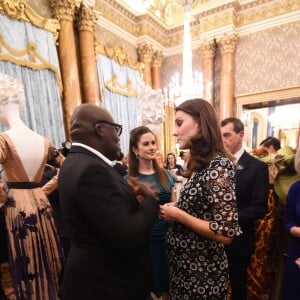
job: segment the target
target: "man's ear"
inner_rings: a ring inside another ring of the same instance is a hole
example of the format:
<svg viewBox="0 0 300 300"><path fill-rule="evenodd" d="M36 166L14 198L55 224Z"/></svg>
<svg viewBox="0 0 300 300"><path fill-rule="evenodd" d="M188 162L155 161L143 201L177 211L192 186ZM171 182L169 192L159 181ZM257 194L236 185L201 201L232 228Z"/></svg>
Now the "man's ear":
<svg viewBox="0 0 300 300"><path fill-rule="evenodd" d="M94 127L94 129L96 133L96 135L101 136L103 136L104 133L103 126L100 125L102 124L96 124Z"/></svg>
<svg viewBox="0 0 300 300"><path fill-rule="evenodd" d="M243 138L245 133L243 132L245 131L240 131L239 133L241 137L242 138Z"/></svg>

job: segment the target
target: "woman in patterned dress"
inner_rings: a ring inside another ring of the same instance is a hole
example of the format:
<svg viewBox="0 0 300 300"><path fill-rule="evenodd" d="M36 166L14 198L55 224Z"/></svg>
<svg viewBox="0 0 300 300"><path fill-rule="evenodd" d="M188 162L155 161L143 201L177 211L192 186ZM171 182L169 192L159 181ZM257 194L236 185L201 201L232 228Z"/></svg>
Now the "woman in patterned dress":
<svg viewBox="0 0 300 300"><path fill-rule="evenodd" d="M235 173L233 164L223 145L218 122L214 109L208 102L202 99L195 99L186 101L175 108L175 127L174 134L181 149L190 149L190 159L188 171L189 179L180 191L180 197L176 204L165 204L160 207L160 216L166 220L172 221L167 236L167 244L170 272L170 294L172 300L195 300L199 299L220 300L226 299L229 279L227 259L224 248L224 244L229 244L235 236L240 234L235 195Z"/></svg>

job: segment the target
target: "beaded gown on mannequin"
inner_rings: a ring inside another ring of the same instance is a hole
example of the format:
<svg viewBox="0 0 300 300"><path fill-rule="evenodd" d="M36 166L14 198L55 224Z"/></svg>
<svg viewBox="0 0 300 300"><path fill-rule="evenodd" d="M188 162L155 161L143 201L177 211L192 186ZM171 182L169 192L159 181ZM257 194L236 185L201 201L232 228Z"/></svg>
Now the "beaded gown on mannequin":
<svg viewBox="0 0 300 300"><path fill-rule="evenodd" d="M22 85L9 76L0 73L0 123L9 128L7 131L0 133L0 162L6 174L8 187L7 200L3 208L4 212L8 239L9 265L16 299L24 299L28 300L39 299L58 299L58 279L62 268L63 256L51 211L50 204L39 183L41 179L48 154L50 143L48 139L39 135L27 127L20 118L19 109L24 99Z"/></svg>

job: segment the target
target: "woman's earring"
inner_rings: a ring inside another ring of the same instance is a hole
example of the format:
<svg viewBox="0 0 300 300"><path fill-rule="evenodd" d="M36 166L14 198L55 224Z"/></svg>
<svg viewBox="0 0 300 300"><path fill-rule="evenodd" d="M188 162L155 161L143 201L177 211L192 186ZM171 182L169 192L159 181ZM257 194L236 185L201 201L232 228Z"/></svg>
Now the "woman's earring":
<svg viewBox="0 0 300 300"><path fill-rule="evenodd" d="M139 155L136 153L135 152L136 159L139 160Z"/></svg>

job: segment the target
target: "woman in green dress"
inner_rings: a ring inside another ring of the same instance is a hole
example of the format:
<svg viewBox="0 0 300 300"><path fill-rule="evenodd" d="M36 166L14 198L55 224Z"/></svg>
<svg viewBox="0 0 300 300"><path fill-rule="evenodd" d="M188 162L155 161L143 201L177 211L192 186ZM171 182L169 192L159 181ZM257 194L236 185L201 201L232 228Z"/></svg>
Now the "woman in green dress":
<svg viewBox="0 0 300 300"><path fill-rule="evenodd" d="M156 159L157 150L157 142L154 134L147 126L141 126L132 130L130 135L129 156L129 164L128 177L135 177L139 180L148 184L157 192L157 200L160 205L167 203L176 199L175 195L172 197L172 188L176 181L174 177L170 172L159 165ZM168 299L169 280L168 269L168 264L165 243L166 234L168 227L168 222L162 219L157 218L149 234L149 248L152 265L153 278L151 292L152 297Z"/></svg>

